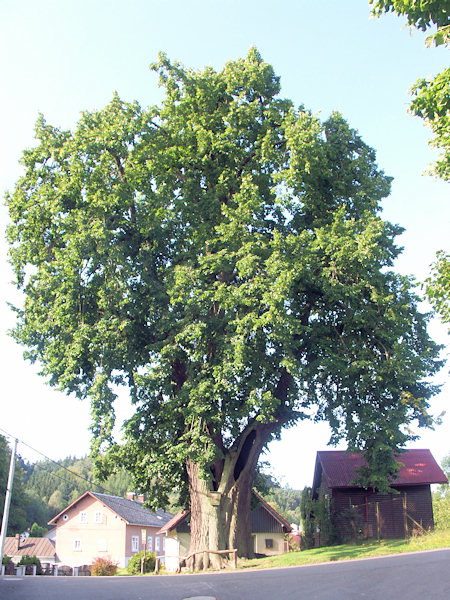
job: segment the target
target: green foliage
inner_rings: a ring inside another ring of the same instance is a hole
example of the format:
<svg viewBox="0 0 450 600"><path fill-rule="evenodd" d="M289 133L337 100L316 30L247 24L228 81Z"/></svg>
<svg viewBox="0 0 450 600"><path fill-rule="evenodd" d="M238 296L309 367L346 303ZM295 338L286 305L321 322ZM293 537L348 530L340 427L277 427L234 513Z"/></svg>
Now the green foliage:
<svg viewBox="0 0 450 600"><path fill-rule="evenodd" d="M340 541L334 522L334 510L331 499L327 496L323 496L313 502L313 506L312 508L317 528L319 529L319 541L321 546L327 546L335 544Z"/></svg>
<svg viewBox="0 0 450 600"><path fill-rule="evenodd" d="M315 543L315 534L317 526L315 522L313 509L312 490L310 487L306 487L302 490L301 501L301 513L302 535L301 539L302 549L309 549L314 547Z"/></svg>
<svg viewBox="0 0 450 600"><path fill-rule="evenodd" d="M433 495L433 513L435 528L437 530L445 530L450 528L450 493L443 495L439 492L435 492Z"/></svg>
<svg viewBox="0 0 450 600"><path fill-rule="evenodd" d="M404 427L413 420L429 427L429 400L437 390L427 380L439 368L438 347L429 339L411 280L395 273L391 267L400 251L394 240L402 229L380 219L380 203L390 192L390 179L376 166L375 153L337 112L322 123L311 112L279 97L279 78L253 47L245 58L227 63L221 71L187 69L162 55L153 67L166 93L162 104L146 109L115 96L103 110L84 113L74 131L61 131L39 118L36 127L37 146L23 153L24 174L8 198L10 256L18 286L25 294L24 308L18 308L14 338L27 347L27 358L39 362L51 385L91 400L93 447L102 476L119 464L134 472L135 488L147 492L154 507L164 505L173 489L187 490L186 461L194 460L207 480L218 476L227 457L231 460L251 430L262 449L283 427L305 418L330 421L334 442L345 438L351 447L365 452L378 481L392 472L393 452L410 438ZM136 412L126 425L124 446L113 445L115 385L129 385Z"/></svg>
<svg viewBox="0 0 450 600"><path fill-rule="evenodd" d="M274 476L270 471L270 464L266 461L259 461L256 468L254 477L253 482L253 486L261 495L265 497L272 492L274 488L279 488L280 484L279 483Z"/></svg>
<svg viewBox="0 0 450 600"><path fill-rule="evenodd" d="M130 559L126 568L126 569L129 574L141 574L141 564L144 557L144 552L142 551L133 555ZM156 558L156 553L146 552L145 554L144 569L144 573L148 573L153 572L155 568Z"/></svg>
<svg viewBox="0 0 450 600"><path fill-rule="evenodd" d="M294 490L289 488L276 487L272 487L267 493L263 494L265 500L282 516L290 523L294 523L298 525L301 523L301 512L300 508L302 491L298 490Z"/></svg>
<svg viewBox="0 0 450 600"><path fill-rule="evenodd" d="M23 555L17 565L17 566L21 566L36 565L37 569L36 572L38 575L42 574L42 570L40 561L36 556L28 555Z"/></svg>
<svg viewBox="0 0 450 600"><path fill-rule="evenodd" d="M38 537L43 537L47 530L46 528L39 525L35 522L34 522L30 530L30 537L35 537L40 538Z"/></svg>
<svg viewBox="0 0 450 600"><path fill-rule="evenodd" d="M426 281L426 294L433 307L439 314L443 322L450 325L450 254L441 251L437 253L437 259L432 268L431 275Z"/></svg>
<svg viewBox="0 0 450 600"><path fill-rule="evenodd" d="M312 499L312 489L306 486L302 492L301 503L302 538L301 539L302 549L309 549L315 546L316 533L321 546L326 546L336 544L339 540L333 521L333 508L328 497L323 496L318 499Z"/></svg>
<svg viewBox="0 0 450 600"><path fill-rule="evenodd" d="M2 560L2 564L4 565L11 564L12 560L9 556L5 555L3 555Z"/></svg>
<svg viewBox="0 0 450 600"><path fill-rule="evenodd" d="M118 563L113 561L108 558L97 557L93 562L90 568L91 574L93 576L113 576L117 574Z"/></svg>
<svg viewBox="0 0 450 600"><path fill-rule="evenodd" d="M417 116L423 118L434 134L434 138L430 141L430 145L443 150L441 155L433 166L431 172L445 180L450 180L450 98L449 90L450 84L450 69L446 68L433 79L419 79L411 89L413 100L410 106L410 111ZM384 13L392 12L406 17L409 25L425 31L432 27L436 27L437 31L427 37L426 46L448 45L450 38L450 4L447 0L387 0L368 0L373 7L372 14L379 16Z"/></svg>
<svg viewBox="0 0 450 600"><path fill-rule="evenodd" d="M434 522L436 530L450 530L450 492L449 483L438 486L437 491L433 492L432 497ZM450 476L450 453L441 461L441 466L448 479Z"/></svg>
<svg viewBox="0 0 450 600"><path fill-rule="evenodd" d="M441 467L443 470L447 478L449 478L450 476L450 453L442 460L441 465Z"/></svg>
<svg viewBox="0 0 450 600"><path fill-rule="evenodd" d="M443 149L443 153L439 157L433 166L432 172L443 180L450 181L450 68L446 68L432 79L420 79L412 86L411 91L413 99L410 105L410 110L413 114L422 118L432 131L434 136L430 142L430 145L439 149Z"/></svg>
<svg viewBox="0 0 450 600"><path fill-rule="evenodd" d="M447 0L420 0L420 3L416 0L368 0L373 7L373 14L379 16L383 13L392 12L406 17L408 24L421 30L425 31L434 25L440 28L449 25L449 12L450 8Z"/></svg>

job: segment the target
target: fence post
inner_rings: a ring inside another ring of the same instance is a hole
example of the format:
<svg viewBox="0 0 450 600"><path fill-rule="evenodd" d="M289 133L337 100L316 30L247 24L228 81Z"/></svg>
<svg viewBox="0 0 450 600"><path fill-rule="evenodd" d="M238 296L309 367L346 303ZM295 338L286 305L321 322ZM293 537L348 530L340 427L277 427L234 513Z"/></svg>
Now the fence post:
<svg viewBox="0 0 450 600"><path fill-rule="evenodd" d="M407 542L408 538L408 530L407 511L407 497L406 492L404 492L403 497L403 509L404 525L405 539Z"/></svg>
<svg viewBox="0 0 450 600"><path fill-rule="evenodd" d="M378 543L380 540L380 521L379 506L379 502L376 502L376 510L377 528L377 535Z"/></svg>

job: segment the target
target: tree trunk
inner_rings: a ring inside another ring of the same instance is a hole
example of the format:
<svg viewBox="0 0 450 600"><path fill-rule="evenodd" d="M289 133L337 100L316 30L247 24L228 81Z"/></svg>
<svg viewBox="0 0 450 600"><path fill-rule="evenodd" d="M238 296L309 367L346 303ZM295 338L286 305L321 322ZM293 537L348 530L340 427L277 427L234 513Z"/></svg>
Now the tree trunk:
<svg viewBox="0 0 450 600"><path fill-rule="evenodd" d="M273 424L264 425L258 423L248 427L230 450L224 450L224 457L221 461L220 468L216 472L216 478L212 477L208 479L202 478L198 464L188 460L187 467L189 482L191 510L191 540L190 553L208 550L228 550L237 549L239 557L253 557L253 544L251 535L250 506L254 474L259 456L273 429ZM195 569L209 568L210 564L214 568L220 568L224 562L233 556L210 554L205 553L195 555Z"/></svg>

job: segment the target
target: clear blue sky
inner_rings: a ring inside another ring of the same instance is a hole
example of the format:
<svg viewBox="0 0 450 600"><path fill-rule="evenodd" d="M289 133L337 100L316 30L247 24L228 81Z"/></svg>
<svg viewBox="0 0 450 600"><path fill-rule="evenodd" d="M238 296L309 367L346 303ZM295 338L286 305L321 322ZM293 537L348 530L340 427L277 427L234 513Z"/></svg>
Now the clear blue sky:
<svg viewBox="0 0 450 600"><path fill-rule="evenodd" d="M384 217L407 228L399 242L406 248L396 268L423 281L437 249L449 247L449 185L421 174L435 156L426 144L430 136L420 120L407 114L408 89L417 78L432 75L447 65L446 49L424 49L424 34L404 28L404 21L391 15L372 20L367 0L324 1L282 0L276 3L265 0L228 1L184 0L88 0L0 0L0 186L2 193L11 188L21 172L18 162L23 149L33 144L33 126L40 111L51 124L67 129L75 125L81 111L102 108L110 99L115 89L124 100L137 100L144 106L156 103L162 97L155 76L147 69L160 50L189 67L200 68L208 64L220 70L226 61L245 55L251 45L255 45L281 78L282 94L325 118L336 108L376 151L379 164L394 180L392 195L385 202ZM7 284L11 278L6 261L6 246L1 240L2 303L0 309L0 341L2 352L2 385L0 399L0 426L53 458L87 453L89 445L89 407L49 388L36 374L37 369L22 360L22 351L5 333L14 321L4 302L17 300L17 293ZM310 484L316 450L325 448L329 436L326 426L301 424L285 433L280 441L272 444L268 458L276 475L295 488ZM448 416L439 430L427 433L415 446L429 447L439 461L450 449ZM434 413L444 411L449 392L447 367L438 380L447 385L433 403ZM430 331L439 342L449 343L444 328L435 320ZM23 446L19 450L30 459L39 458ZM4 207L0 214L3 230L7 217ZM121 413L126 414L126 400L120 405Z"/></svg>

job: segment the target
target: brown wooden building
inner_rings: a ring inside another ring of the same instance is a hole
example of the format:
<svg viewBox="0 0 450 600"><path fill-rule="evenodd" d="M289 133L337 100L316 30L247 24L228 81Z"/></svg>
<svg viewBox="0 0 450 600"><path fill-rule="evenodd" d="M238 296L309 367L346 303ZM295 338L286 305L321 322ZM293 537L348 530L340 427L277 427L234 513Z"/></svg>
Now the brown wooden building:
<svg viewBox="0 0 450 600"><path fill-rule="evenodd" d="M415 530L428 530L434 526L430 484L441 484L449 482L429 450L413 449L404 452L397 459L401 465L397 479L389 486L398 493L379 494L376 490L358 487L353 483L357 470L365 464L362 455L343 451L317 451L313 488L313 499L324 498L332 511L334 524L340 537L344 539L359 533L368 538L397 538L404 537Z"/></svg>

